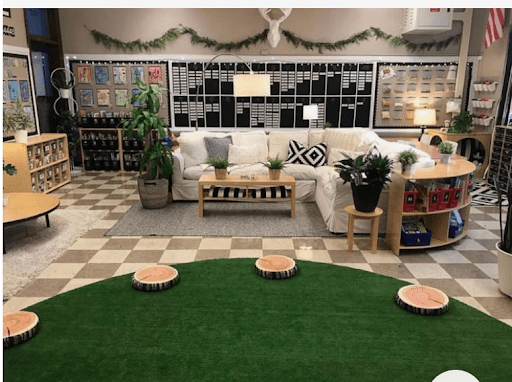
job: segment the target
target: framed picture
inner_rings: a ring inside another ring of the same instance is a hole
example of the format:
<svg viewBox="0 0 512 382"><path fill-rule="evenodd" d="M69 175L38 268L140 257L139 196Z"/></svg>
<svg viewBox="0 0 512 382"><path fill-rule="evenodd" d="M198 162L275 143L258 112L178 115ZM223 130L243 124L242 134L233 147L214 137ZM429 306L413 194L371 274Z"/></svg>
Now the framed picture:
<svg viewBox="0 0 512 382"><path fill-rule="evenodd" d="M92 107L94 104L92 89L84 89L80 90L80 100L81 106L90 107Z"/></svg>
<svg viewBox="0 0 512 382"><path fill-rule="evenodd" d="M132 96L134 96L140 93L140 89L136 88L135 88L133 89L132 90ZM135 107L140 107L141 105L139 101L136 101L131 104Z"/></svg>
<svg viewBox="0 0 512 382"><path fill-rule="evenodd" d="M143 82L144 82L144 67L142 66L134 66L132 67L131 68L131 82L132 84L136 84L136 80L138 79Z"/></svg>
<svg viewBox="0 0 512 382"><path fill-rule="evenodd" d="M24 106L24 110L26 114L30 117L30 119L34 120L35 119L34 115L34 111L32 106Z"/></svg>
<svg viewBox="0 0 512 382"><path fill-rule="evenodd" d="M113 69L113 82L115 85L119 85L126 84L127 82L127 76L126 67L124 66L114 66Z"/></svg>
<svg viewBox="0 0 512 382"><path fill-rule="evenodd" d="M20 91L21 101L25 102L29 101L30 97L30 94L28 82L27 80L21 80L19 81L19 85Z"/></svg>
<svg viewBox="0 0 512 382"><path fill-rule="evenodd" d="M162 68L159 66L152 66L148 67L148 82L151 83L161 83L162 81Z"/></svg>
<svg viewBox="0 0 512 382"><path fill-rule="evenodd" d="M6 103L7 101L7 84L5 80L3 82L3 103Z"/></svg>
<svg viewBox="0 0 512 382"><path fill-rule="evenodd" d="M108 66L95 66L95 79L97 84L107 84L109 81L109 75Z"/></svg>
<svg viewBox="0 0 512 382"><path fill-rule="evenodd" d="M92 79L91 68L90 66L79 66L78 65L77 70L78 83L91 83Z"/></svg>
<svg viewBox="0 0 512 382"><path fill-rule="evenodd" d="M128 104L128 89L116 89L114 90L115 102L115 106L122 107L126 107Z"/></svg>
<svg viewBox="0 0 512 382"><path fill-rule="evenodd" d="M110 106L110 90L108 89L98 89L97 92L97 100L98 106Z"/></svg>
<svg viewBox="0 0 512 382"><path fill-rule="evenodd" d="M9 98L11 101L15 101L18 99L19 91L18 81L15 81L12 80L8 81L9 94Z"/></svg>

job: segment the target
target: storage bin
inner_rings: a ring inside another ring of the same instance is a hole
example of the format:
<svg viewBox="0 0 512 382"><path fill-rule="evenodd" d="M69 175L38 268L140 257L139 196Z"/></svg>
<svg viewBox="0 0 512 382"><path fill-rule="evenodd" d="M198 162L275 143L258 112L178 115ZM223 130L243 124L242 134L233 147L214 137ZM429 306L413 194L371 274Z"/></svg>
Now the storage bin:
<svg viewBox="0 0 512 382"><path fill-rule="evenodd" d="M450 222L449 231L449 238L454 238L458 236L462 233L465 222L463 219L461 224Z"/></svg>
<svg viewBox="0 0 512 382"><path fill-rule="evenodd" d="M449 188L444 188L437 190L438 192L438 199L437 210L443 210L447 208L450 201L450 198L451 192Z"/></svg>
<svg viewBox="0 0 512 382"><path fill-rule="evenodd" d="M402 245L409 246L426 246L430 245L432 235L432 231L428 229L426 233L407 233L402 227L401 237L401 241Z"/></svg>
<svg viewBox="0 0 512 382"><path fill-rule="evenodd" d="M462 191L462 187L457 187L453 188L453 187L449 189L450 191L450 197L448 205L448 208L454 208L458 206Z"/></svg>
<svg viewBox="0 0 512 382"><path fill-rule="evenodd" d="M439 198L439 194L437 190L428 191L427 187L420 185L416 185L419 192L417 196L416 203L416 209L423 212L429 212L437 210L437 207Z"/></svg>
<svg viewBox="0 0 512 382"><path fill-rule="evenodd" d="M404 193L403 208L403 212L413 212L415 208L418 191L405 191Z"/></svg>

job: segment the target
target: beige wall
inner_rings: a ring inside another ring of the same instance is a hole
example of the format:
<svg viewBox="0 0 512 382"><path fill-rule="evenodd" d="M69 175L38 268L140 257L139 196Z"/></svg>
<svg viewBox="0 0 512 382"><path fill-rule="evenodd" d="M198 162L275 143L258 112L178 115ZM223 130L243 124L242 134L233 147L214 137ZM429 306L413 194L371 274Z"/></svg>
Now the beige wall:
<svg viewBox="0 0 512 382"><path fill-rule="evenodd" d="M25 23L24 12L22 8L11 8L11 18L3 17L3 24L10 26L15 28L15 37L3 35L3 45L7 45L21 47L28 47L26 39Z"/></svg>
<svg viewBox="0 0 512 382"><path fill-rule="evenodd" d="M60 9L60 17L64 52L70 54L124 54L114 49L110 50L96 43L84 25L91 29L95 29L112 37L125 41L140 39L146 41L162 36L165 31L180 24L193 28L201 35L223 42L238 41L258 33L267 27L267 23L260 15L256 8L243 9ZM332 42L339 39L344 39L371 26L380 28L391 35L400 35L403 18L403 9L343 9L294 9L289 17L281 23L282 28L308 40ZM331 52L325 51L324 56L333 55L458 55L459 45L452 45L443 51L417 52L409 52L403 47L393 48L389 43L372 38L360 44L354 44L341 51ZM295 47L287 42L283 38L277 48L273 49L267 43L241 50L239 54L259 55L262 49L273 55L317 55L317 52ZM154 50L153 54L214 54L215 50L205 48L201 45L191 45L189 36L185 35L161 50ZM455 21L452 31L434 35L411 36L410 41L417 42L439 40L460 32L462 28L461 22ZM477 55L480 51L480 44L483 34L483 27L481 32L472 33L470 55ZM475 18L484 13L485 10L475 10Z"/></svg>

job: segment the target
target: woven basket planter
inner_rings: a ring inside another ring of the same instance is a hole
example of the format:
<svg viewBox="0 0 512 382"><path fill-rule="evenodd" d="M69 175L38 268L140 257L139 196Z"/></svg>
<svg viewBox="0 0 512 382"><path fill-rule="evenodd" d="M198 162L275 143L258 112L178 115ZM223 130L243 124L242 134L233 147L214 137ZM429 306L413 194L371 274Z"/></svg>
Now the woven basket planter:
<svg viewBox="0 0 512 382"><path fill-rule="evenodd" d="M169 182L168 179L163 179L151 180L145 179L147 175L142 175L137 178L140 199L143 207L149 209L163 208L167 204L168 198L168 186Z"/></svg>
<svg viewBox="0 0 512 382"><path fill-rule="evenodd" d="M278 180L280 177L281 169L269 169L269 179L272 180Z"/></svg>
<svg viewBox="0 0 512 382"><path fill-rule="evenodd" d="M215 168L215 178L218 180L225 180L227 177L227 169L223 169Z"/></svg>

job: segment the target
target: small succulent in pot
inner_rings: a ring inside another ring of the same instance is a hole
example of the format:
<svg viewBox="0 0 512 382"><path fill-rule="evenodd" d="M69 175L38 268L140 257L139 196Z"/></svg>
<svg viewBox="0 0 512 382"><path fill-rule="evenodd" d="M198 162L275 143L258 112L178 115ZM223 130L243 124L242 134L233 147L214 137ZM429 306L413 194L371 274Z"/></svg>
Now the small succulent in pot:
<svg viewBox="0 0 512 382"><path fill-rule="evenodd" d="M271 169L281 169L285 167L286 165L285 161L278 156L274 158L268 158L267 161L262 163L264 165L268 168Z"/></svg>
<svg viewBox="0 0 512 382"><path fill-rule="evenodd" d="M226 158L219 157L213 158L211 157L207 159L207 164L208 164L217 169L226 169L230 166L233 166L234 164L229 162Z"/></svg>
<svg viewBox="0 0 512 382"><path fill-rule="evenodd" d="M448 142L443 142L438 145L438 149L441 154L453 154L454 145L452 143Z"/></svg>

